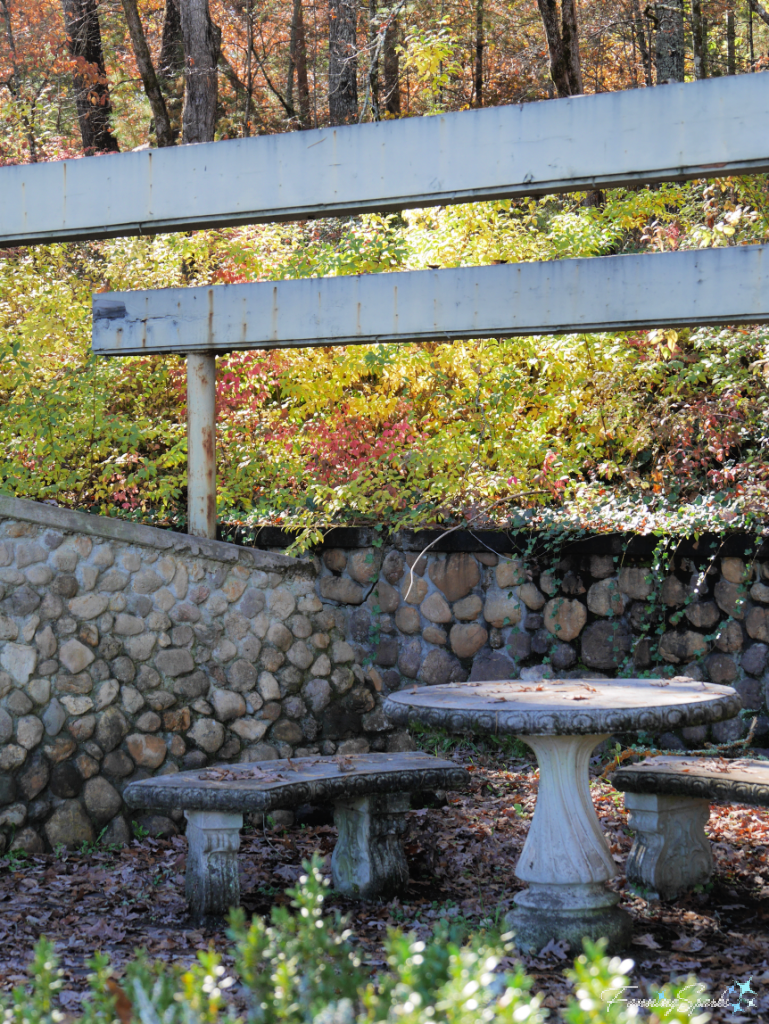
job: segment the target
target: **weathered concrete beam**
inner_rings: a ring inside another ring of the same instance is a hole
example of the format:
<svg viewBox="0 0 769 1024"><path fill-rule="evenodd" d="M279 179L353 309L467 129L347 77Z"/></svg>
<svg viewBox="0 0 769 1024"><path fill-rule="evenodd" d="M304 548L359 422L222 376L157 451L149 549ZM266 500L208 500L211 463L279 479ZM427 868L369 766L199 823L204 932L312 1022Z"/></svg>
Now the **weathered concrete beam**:
<svg viewBox="0 0 769 1024"><path fill-rule="evenodd" d="M93 297L93 349L103 355L256 349L517 336L669 326L769 322L769 245L666 253L344 277L98 294Z"/></svg>
<svg viewBox="0 0 769 1024"><path fill-rule="evenodd" d="M488 199L769 170L769 74L761 73L527 104L326 129L0 169L0 246L115 236L407 208Z"/></svg>

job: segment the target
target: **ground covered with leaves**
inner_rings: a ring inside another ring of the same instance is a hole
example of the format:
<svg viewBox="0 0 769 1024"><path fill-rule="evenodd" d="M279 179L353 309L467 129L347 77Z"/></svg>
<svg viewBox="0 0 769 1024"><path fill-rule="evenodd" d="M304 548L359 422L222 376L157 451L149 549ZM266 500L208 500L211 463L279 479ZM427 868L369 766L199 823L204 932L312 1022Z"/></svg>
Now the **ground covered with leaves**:
<svg viewBox="0 0 769 1024"><path fill-rule="evenodd" d="M185 839L180 836L165 840L146 838L120 850L95 850L0 860L0 992L24 982L35 941L44 934L54 941L64 972L63 1008L77 1012L89 970L87 962L97 948L109 954L117 972L143 946L152 959L188 961L210 945L223 952L229 947L224 928L195 928L187 916L184 895ZM472 769L472 790L411 811L406 843L412 877L406 897L388 902L356 903L330 893L325 912L347 915L363 961L376 973L386 968L381 940L391 926L428 936L439 918L463 919L471 930L499 927L518 887L514 871L535 806L538 780L536 765L522 758L493 758L458 749L454 756ZM713 1011L713 1021L733 1022L769 1019L769 811L733 806L712 809L709 830L717 872L710 886L672 902L649 902L628 890L622 873L613 881L635 923L633 944L628 953L636 962L633 980L640 1000L651 986L694 973L708 986L712 998L721 999L731 986L751 980L758 1005L742 1015L719 1007ZM337 831L320 809L306 816L313 823L280 830L255 821L243 836L241 855L243 904L249 913L268 914L272 905L288 901L283 890L301 874L301 861L317 850L325 857L328 874ZM537 955L521 958L537 989L546 993L545 1006L555 1010L565 1005L570 988L563 975L577 951L553 941ZM592 794L599 817L621 873L632 842L620 794L598 778L602 764L595 758Z"/></svg>

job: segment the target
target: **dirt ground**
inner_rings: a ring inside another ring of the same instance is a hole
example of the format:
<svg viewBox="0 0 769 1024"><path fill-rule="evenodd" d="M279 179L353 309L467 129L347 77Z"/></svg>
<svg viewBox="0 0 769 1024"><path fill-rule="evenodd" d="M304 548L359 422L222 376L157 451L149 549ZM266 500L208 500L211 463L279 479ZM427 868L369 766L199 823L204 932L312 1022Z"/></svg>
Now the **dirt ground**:
<svg viewBox="0 0 769 1024"><path fill-rule="evenodd" d="M186 841L180 835L167 840L147 839L120 850L0 859L0 992L26 981L25 968L36 940L43 933L53 940L66 975L62 999L65 1010L77 1012L88 972L86 961L98 947L107 952L118 971L137 947L145 947L153 958L186 961L211 944L223 952L228 944L223 929L193 928L186 914L183 887ZM405 898L388 902L357 903L331 894L325 908L348 915L364 961L375 971L385 967L381 941L390 925L428 936L437 918L463 917L472 929L500 923L520 886L513 873L534 809L538 777L535 764L524 759L494 758L459 749L452 755L472 770L472 789L466 794L447 794L447 804L410 811L406 846L412 878ZM769 1021L769 811L734 806L712 810L709 827L717 873L707 891L689 894L673 902L648 902L629 891L622 873L613 882L622 894L622 905L634 917L634 942L626 954L635 960L634 982L640 999L654 986L694 972L718 1000L739 982L750 982L756 1005L740 1013L727 1008L713 1010L713 1022ZM244 832L241 850L242 901L248 913L268 914L271 906L286 900L283 889L299 877L301 861L317 850L326 857L328 871L337 831L329 821L282 830L253 826ZM551 1010L563 1006L570 990L563 974L577 952L553 942L538 955L521 958ZM620 795L607 783L595 780L591 790L599 817L621 873L632 841Z"/></svg>

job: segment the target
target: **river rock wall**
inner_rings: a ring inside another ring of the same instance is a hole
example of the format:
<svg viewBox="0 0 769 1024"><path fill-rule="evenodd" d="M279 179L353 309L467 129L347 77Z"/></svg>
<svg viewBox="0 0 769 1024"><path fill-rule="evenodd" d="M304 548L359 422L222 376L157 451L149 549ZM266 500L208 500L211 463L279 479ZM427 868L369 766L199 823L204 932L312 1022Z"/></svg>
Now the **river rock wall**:
<svg viewBox="0 0 769 1024"><path fill-rule="evenodd" d="M523 679L681 674L734 686L757 724L758 741L769 733L766 699L769 658L769 552L735 553L716 537L712 544L683 545L663 564L639 538L596 537L522 557L504 536L396 534L387 545L378 544L376 531L338 531L313 555L291 559L278 550L279 531L263 531L264 550L245 548L15 499L0 499L0 846L36 852L56 845L127 841L135 824L157 834L183 827L182 815L127 815L120 794L129 780L230 761L411 749L412 738L391 726L381 710L382 696L399 688L479 679ZM656 738L668 749L688 749L740 739L749 725L743 717Z"/></svg>
<svg viewBox="0 0 769 1024"><path fill-rule="evenodd" d="M408 737L392 731L376 708L381 699L347 641L348 623L345 608L318 596L318 560L257 551L15 499L0 499L0 853L8 846L29 852L89 842L127 842L134 821L153 832L173 831L182 820L125 814L121 793L127 781L199 767L214 762L409 748Z"/></svg>

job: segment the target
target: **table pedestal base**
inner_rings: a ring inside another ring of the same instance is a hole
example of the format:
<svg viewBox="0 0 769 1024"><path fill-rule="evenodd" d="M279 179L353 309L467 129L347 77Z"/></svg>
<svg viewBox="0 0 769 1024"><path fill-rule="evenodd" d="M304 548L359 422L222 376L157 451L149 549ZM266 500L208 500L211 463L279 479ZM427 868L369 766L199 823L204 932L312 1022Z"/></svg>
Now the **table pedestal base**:
<svg viewBox="0 0 769 1024"><path fill-rule="evenodd" d="M541 772L535 813L515 873L529 887L514 897L516 909L507 916L506 923L516 933L515 942L522 951L539 952L551 939L568 941L573 954L581 953L583 938L607 937L611 950L619 950L630 938L631 918L616 907L620 896L606 888L605 882L617 874L617 869L597 818L590 793L588 768L592 750L606 735L533 735L521 737L535 752Z"/></svg>
<svg viewBox="0 0 769 1024"><path fill-rule="evenodd" d="M607 939L609 952L621 950L629 943L632 932L632 917L615 905L619 902L619 895L609 890L601 883L560 885L535 883L514 897L516 908L505 916L506 926L515 933L514 941L517 948L524 953L537 953L552 940L568 942L572 953L576 955L581 952L583 937L595 941L603 936Z"/></svg>

